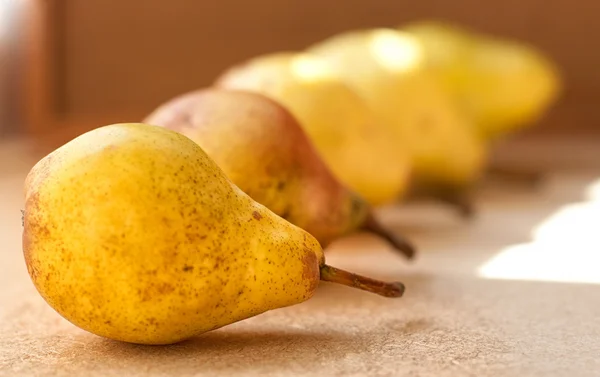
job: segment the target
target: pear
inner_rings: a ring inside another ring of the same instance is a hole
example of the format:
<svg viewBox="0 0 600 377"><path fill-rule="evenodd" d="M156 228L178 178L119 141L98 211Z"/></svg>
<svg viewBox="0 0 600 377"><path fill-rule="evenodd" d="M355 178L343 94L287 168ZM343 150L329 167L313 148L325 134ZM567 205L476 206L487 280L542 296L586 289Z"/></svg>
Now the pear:
<svg viewBox="0 0 600 377"><path fill-rule="evenodd" d="M405 287L400 283L385 283L357 276L326 265L321 247L316 239L303 230L284 220L253 200L234 185L197 144L184 136L164 128L141 124L117 124L96 129L76 138L45 157L34 166L26 178L23 247L27 269L35 286L43 298L59 313L74 324L88 331L111 339L144 344L167 344L177 342L272 309L297 304L310 298L321 280L336 282L390 297L400 297Z"/></svg>
<svg viewBox="0 0 600 377"><path fill-rule="evenodd" d="M215 85L222 88L241 89L261 93L281 103L295 116L329 168L339 180L366 199L372 206L392 203L407 192L411 172L411 168L407 153L395 143L393 137L386 129L379 126L373 112L363 99L358 95L322 60L307 54L299 54L291 52L283 52L257 57L224 72L216 81Z"/></svg>
<svg viewBox="0 0 600 377"><path fill-rule="evenodd" d="M434 193L442 199L454 196L446 194L470 189L479 179L485 167L487 145L477 133L467 118L455 105L443 88L425 68L422 48L416 39L407 34L391 29L370 29L346 32L332 37L308 48L307 52L325 59L347 83L366 100L381 121L381 125L389 128L398 147L409 151L413 162L416 188L424 192Z"/></svg>
<svg viewBox="0 0 600 377"><path fill-rule="evenodd" d="M236 185L252 198L280 216L310 233L324 246L344 235L360 230L370 231L381 235L400 251L410 258L414 256L414 248L409 242L385 230L376 220L368 203L340 183L325 165L298 123L288 110L269 98L256 93L217 89L205 89L178 96L156 109L144 122L165 127L183 134L200 145Z"/></svg>
<svg viewBox="0 0 600 377"><path fill-rule="evenodd" d="M485 138L494 140L533 124L542 116L556 100L560 92L561 83L559 70L551 60L535 47L525 43L483 34L450 23L438 21L421 21L406 25L402 29L418 40L423 48L425 64L472 118L475 126Z"/></svg>

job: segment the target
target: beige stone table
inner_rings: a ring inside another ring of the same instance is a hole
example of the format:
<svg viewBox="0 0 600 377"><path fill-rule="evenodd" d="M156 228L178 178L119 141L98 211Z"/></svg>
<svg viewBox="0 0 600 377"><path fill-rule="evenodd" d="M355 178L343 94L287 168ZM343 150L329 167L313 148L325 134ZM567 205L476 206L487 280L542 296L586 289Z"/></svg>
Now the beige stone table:
<svg viewBox="0 0 600 377"><path fill-rule="evenodd" d="M177 345L162 347L137 346L106 340L79 330L56 314L37 294L27 275L20 248L22 195L22 181L33 160L26 154L27 146L20 142L0 143L0 376L364 376L600 376L600 169L592 162L600 160L600 146L589 141L559 148L563 156L580 168L574 169L557 164L538 189L512 184L486 185L478 195L479 216L473 221L462 221L444 208L427 204L382 209L380 215L388 226L411 235L422 251L415 264L408 264L388 249L385 243L368 235L354 236L333 245L328 257L332 264L384 279L400 279L408 287L404 299L389 300L340 286L322 284L317 295L308 302L292 307L276 310ZM520 147L537 155L532 161L557 159L550 146Z"/></svg>

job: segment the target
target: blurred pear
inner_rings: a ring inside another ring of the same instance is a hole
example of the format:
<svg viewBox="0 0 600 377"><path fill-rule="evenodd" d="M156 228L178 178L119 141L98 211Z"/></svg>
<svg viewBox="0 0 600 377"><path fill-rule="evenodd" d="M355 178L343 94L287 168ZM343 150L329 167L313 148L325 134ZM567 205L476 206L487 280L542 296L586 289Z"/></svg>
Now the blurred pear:
<svg viewBox="0 0 600 377"><path fill-rule="evenodd" d="M560 77L557 67L540 51L528 44L479 34L448 23L433 21L423 21L404 26L402 29L417 39L424 50L424 63L471 117L483 136L488 139L494 139L535 123L557 99L560 91Z"/></svg>
<svg viewBox="0 0 600 377"><path fill-rule="evenodd" d="M322 60L307 54L301 54L290 52L282 52L254 58L228 70L217 80L215 85L222 88L241 89L262 93L284 105L297 118L322 157L338 179L374 205L378 205L393 202L405 193L409 183L410 171L409 157L402 146L395 142L393 135L385 128L378 125L376 117L366 102L345 83L329 65Z"/></svg>
<svg viewBox="0 0 600 377"><path fill-rule="evenodd" d="M367 101L381 121L393 135L398 147L410 151L414 167L416 191L434 195L448 200L456 193L469 188L480 176L486 162L486 144L476 133L468 120L457 108L436 78L426 69L424 52L418 40L408 34L391 29L372 29L346 32L330 38L311 47L307 51L326 60L341 77Z"/></svg>

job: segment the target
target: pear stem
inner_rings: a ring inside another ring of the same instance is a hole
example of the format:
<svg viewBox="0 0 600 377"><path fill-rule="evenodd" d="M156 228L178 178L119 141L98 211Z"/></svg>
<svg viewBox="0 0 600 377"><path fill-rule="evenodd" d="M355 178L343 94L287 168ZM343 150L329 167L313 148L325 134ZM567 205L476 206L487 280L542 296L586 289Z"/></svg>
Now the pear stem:
<svg viewBox="0 0 600 377"><path fill-rule="evenodd" d="M390 298L395 298L403 296L405 289L404 283L398 282L394 282L390 283L377 280L352 273L327 265L320 266L320 278L321 280L340 284L356 288Z"/></svg>
<svg viewBox="0 0 600 377"><path fill-rule="evenodd" d="M361 229L377 235L384 239L397 251L403 254L408 259L413 259L417 250L410 241L400 235L394 234L388 229L382 226L372 213L369 212Z"/></svg>
<svg viewBox="0 0 600 377"><path fill-rule="evenodd" d="M475 214L475 209L471 199L467 194L461 193L450 191L452 192L446 192L437 196L437 199L443 203L453 206L457 210L461 217L467 219L471 219Z"/></svg>

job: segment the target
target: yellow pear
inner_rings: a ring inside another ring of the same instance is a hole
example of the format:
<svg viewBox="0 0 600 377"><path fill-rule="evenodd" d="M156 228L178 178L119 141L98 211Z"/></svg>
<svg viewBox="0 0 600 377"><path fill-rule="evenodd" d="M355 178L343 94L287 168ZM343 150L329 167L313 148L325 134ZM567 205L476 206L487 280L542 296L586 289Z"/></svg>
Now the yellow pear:
<svg viewBox="0 0 600 377"><path fill-rule="evenodd" d="M407 154L395 142L387 130L377 125L377 121L372 111L362 98L358 95L323 61L310 55L287 52L282 52L254 58L227 71L217 80L216 86L233 89L243 89L261 93L277 101L287 107L298 120L324 160L337 178L372 204L377 205L393 202L406 192L411 171Z"/></svg>
<svg viewBox="0 0 600 377"><path fill-rule="evenodd" d="M484 137L494 139L505 135L520 128L534 124L556 100L560 91L560 75L554 63L541 52L532 46L525 43L485 35L444 22L434 21L422 21L404 26L402 30L408 32L420 42L424 50L424 63L473 119L476 126Z"/></svg>
<svg viewBox="0 0 600 377"><path fill-rule="evenodd" d="M280 216L310 233L324 246L344 235L361 230L375 232L391 242L394 247L410 258L414 253L414 249L408 242L384 229L376 220L366 201L340 183L325 165L295 118L283 106L258 93L219 89L204 89L178 96L162 105L146 118L143 122L168 128L183 134L200 145L203 149L223 170L235 184L252 198Z"/></svg>
<svg viewBox="0 0 600 377"><path fill-rule="evenodd" d="M455 191L468 187L478 179L485 165L486 147L467 119L455 106L440 84L423 67L423 51L417 40L409 35L392 29L371 29L347 32L337 35L310 47L307 51L326 60L347 83L368 102L381 121L394 135L397 147L409 150L412 158L417 185L433 192Z"/></svg>
<svg viewBox="0 0 600 377"><path fill-rule="evenodd" d="M165 344L177 342L272 309L295 304L310 298L321 280L333 281L392 297L400 297L405 289L401 283L384 283L357 276L325 265L321 246L311 235L277 216L239 190L195 142L173 131L143 124L118 124L95 129L67 143L38 162L26 177L23 248L28 271L41 296L59 313L74 324L97 335L123 341L147 344Z"/></svg>

